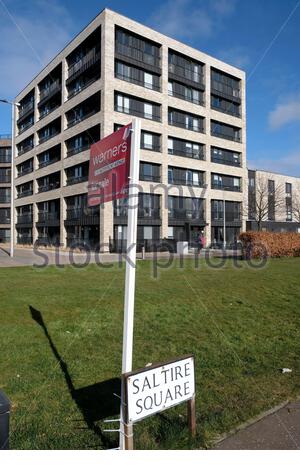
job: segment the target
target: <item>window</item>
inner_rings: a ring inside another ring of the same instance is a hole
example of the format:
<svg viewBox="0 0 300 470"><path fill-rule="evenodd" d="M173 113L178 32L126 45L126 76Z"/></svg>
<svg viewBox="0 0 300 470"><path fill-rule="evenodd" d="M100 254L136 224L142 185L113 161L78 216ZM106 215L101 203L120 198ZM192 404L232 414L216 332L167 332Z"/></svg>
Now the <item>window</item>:
<svg viewBox="0 0 300 470"><path fill-rule="evenodd" d="M233 178L233 186L236 188L240 188L240 182L239 178Z"/></svg>
<svg viewBox="0 0 300 470"><path fill-rule="evenodd" d="M172 168L168 168L168 183L171 184L174 182L173 168L172 170Z"/></svg>
<svg viewBox="0 0 300 470"><path fill-rule="evenodd" d="M146 88L153 89L153 75L150 74L145 72L144 77L144 85Z"/></svg>
<svg viewBox="0 0 300 470"><path fill-rule="evenodd" d="M172 96L173 94L173 84L172 82L168 82L168 94Z"/></svg>
<svg viewBox="0 0 300 470"><path fill-rule="evenodd" d="M286 183L286 193L287 195L291 195L292 193L292 184L290 183Z"/></svg>
<svg viewBox="0 0 300 470"><path fill-rule="evenodd" d="M173 154L173 139L168 138L168 153Z"/></svg>
<svg viewBox="0 0 300 470"><path fill-rule="evenodd" d="M273 194L275 191L275 181L273 180L268 180L268 190L269 194Z"/></svg>
<svg viewBox="0 0 300 470"><path fill-rule="evenodd" d="M143 142L145 150L146 149L152 149L153 147L153 135L148 133L144 133L144 142Z"/></svg>
<svg viewBox="0 0 300 470"><path fill-rule="evenodd" d="M145 118L152 119L153 113L153 105L148 103L144 103L144 114Z"/></svg>
<svg viewBox="0 0 300 470"><path fill-rule="evenodd" d="M168 226L168 237L169 239L173 239L174 237L174 227L172 226Z"/></svg>
<svg viewBox="0 0 300 470"><path fill-rule="evenodd" d="M144 235L144 239L147 240L152 240L153 236L153 227L151 226L144 226L143 229Z"/></svg>
<svg viewBox="0 0 300 470"><path fill-rule="evenodd" d="M121 95L117 95L117 105L118 111L119 111L130 114L129 113L130 111L129 112L130 103L129 98Z"/></svg>

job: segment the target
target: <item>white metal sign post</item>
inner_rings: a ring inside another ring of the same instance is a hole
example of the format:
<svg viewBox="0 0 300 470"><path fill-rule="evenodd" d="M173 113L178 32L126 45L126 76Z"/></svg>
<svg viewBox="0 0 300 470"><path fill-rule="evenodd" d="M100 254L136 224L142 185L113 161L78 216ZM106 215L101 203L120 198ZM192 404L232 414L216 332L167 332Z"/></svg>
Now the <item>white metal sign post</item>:
<svg viewBox="0 0 300 470"><path fill-rule="evenodd" d="M132 123L131 149L130 162L128 201L128 215L127 236L125 289L124 310L123 342L122 365L122 374L132 371L133 330L134 318L135 285L136 265L136 251L137 229L138 205L139 158L140 148L141 121L135 118ZM125 395L122 381L121 400L120 423L120 450L129 449L128 442L132 442L131 438L133 433L132 426L124 422L124 407Z"/></svg>

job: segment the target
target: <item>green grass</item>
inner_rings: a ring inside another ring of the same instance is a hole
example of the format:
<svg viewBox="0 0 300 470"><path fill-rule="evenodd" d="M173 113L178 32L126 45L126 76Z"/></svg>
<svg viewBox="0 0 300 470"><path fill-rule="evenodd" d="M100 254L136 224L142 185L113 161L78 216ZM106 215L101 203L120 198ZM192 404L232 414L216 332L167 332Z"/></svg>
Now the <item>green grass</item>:
<svg viewBox="0 0 300 470"><path fill-rule="evenodd" d="M161 271L158 280L151 275L151 263L147 261L138 263L135 317L134 368L142 367L149 362L159 362L189 353L195 353L197 395L196 399L198 431L194 442L189 439L186 424L186 405L181 405L137 424L134 428L136 448L152 449L191 448L209 447L215 437L280 402L299 393L300 260L296 259L271 260L265 269L252 269L242 262L242 269L233 268L230 259L222 269L210 269L202 265L196 270L191 259L185 262L184 269L177 266ZM117 413L118 399L112 395L118 388L112 379L120 376L123 317L124 271L116 266L108 270L93 266L83 269L50 267L46 269L20 268L0 268L0 310L1 314L0 335L0 386L12 400L13 410L11 417L11 449L101 449L115 446L117 434L102 433L103 429L115 426L103 423L103 417ZM280 374L281 366L293 369L292 374Z"/></svg>

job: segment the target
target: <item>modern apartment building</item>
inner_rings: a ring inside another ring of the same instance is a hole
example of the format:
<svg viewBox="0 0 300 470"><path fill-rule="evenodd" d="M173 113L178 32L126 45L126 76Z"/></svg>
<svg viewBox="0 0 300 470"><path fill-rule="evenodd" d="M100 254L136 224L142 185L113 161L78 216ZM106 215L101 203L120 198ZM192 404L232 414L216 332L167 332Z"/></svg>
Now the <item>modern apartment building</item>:
<svg viewBox="0 0 300 470"><path fill-rule="evenodd" d="M248 170L248 213L247 230L255 230L260 229L264 231L284 232L288 231L295 232L300 232L300 178L280 174L261 170Z"/></svg>
<svg viewBox="0 0 300 470"><path fill-rule="evenodd" d="M76 242L86 242L93 246L100 242L107 245L107 249L115 250L126 241L127 201L123 200L93 209L87 208L87 185L90 145L131 121L133 116L141 118L142 125L138 230L138 242L149 248L161 239L194 241L201 229L205 231L207 241L223 242L224 208L225 212L227 242L234 242L247 223L242 210L243 192L247 186L246 147L245 76L243 71L170 38L110 10L105 9L48 64L16 98L21 104L16 119L16 155L14 168L16 213L16 243L30 244L36 241L47 244L59 242L63 246L71 246Z"/></svg>
<svg viewBox="0 0 300 470"><path fill-rule="evenodd" d="M11 135L0 135L0 243L8 243L10 240L10 235L11 193Z"/></svg>

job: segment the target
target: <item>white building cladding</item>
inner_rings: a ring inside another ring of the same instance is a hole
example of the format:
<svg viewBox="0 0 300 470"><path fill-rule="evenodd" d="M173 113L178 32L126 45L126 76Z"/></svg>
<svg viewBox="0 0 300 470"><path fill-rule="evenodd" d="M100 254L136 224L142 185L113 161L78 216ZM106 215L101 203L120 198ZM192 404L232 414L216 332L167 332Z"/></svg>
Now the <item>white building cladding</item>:
<svg viewBox="0 0 300 470"><path fill-rule="evenodd" d="M213 240L223 243L224 200L226 213L226 240L232 243L246 224L242 204L247 185L246 152L245 76L244 72L105 8L16 98L22 104L16 122L15 196L16 200L16 242L22 244L30 244L36 241L49 244L59 241L64 247L78 241L86 241L90 244L105 243L112 249L117 249L126 237L126 201L106 204L104 208L89 210L86 201L89 149L91 144L131 121L133 115L140 117L142 124L140 183L141 187L138 226L138 241L149 249L153 243L163 239L194 241L200 229L204 229L208 243Z"/></svg>
<svg viewBox="0 0 300 470"><path fill-rule="evenodd" d="M248 170L248 185L247 230L257 230L259 219L257 214L260 210L263 215L261 222L261 230L265 231L286 232L284 231L300 232L300 178L262 170Z"/></svg>

